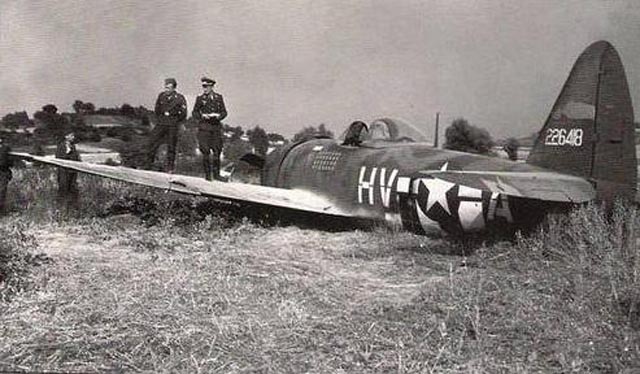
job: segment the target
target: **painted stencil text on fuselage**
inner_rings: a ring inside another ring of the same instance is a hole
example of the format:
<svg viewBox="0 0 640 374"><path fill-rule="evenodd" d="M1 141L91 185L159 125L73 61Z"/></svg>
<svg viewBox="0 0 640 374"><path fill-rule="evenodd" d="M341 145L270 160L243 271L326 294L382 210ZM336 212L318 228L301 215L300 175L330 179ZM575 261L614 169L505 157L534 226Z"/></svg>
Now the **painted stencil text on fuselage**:
<svg viewBox="0 0 640 374"><path fill-rule="evenodd" d="M370 205L376 205L376 190L380 191L378 195L382 205L386 208L390 208L391 194L394 189L394 184L396 184L395 192L402 193L409 193L408 186L411 178L403 177L398 178L398 169L392 169L372 167L367 175L367 166L362 166L360 170L358 181L358 204L368 203ZM398 188L406 186L406 190L401 190Z"/></svg>

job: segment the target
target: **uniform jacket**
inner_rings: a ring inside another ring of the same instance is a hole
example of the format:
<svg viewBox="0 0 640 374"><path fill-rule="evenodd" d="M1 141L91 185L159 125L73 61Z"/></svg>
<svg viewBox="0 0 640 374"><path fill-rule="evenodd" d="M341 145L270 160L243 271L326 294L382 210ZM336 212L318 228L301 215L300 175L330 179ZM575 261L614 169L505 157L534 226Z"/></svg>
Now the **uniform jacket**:
<svg viewBox="0 0 640 374"><path fill-rule="evenodd" d="M187 116L187 102L183 95L175 91L171 92L162 91L158 96L155 106L155 114L160 118L170 117L175 120L181 122L185 120Z"/></svg>
<svg viewBox="0 0 640 374"><path fill-rule="evenodd" d="M67 141L63 141L58 143L55 156L57 158L76 161L80 161L80 157L78 152L74 144L66 142Z"/></svg>
<svg viewBox="0 0 640 374"><path fill-rule="evenodd" d="M214 92L210 94L202 94L197 97L194 106L192 114L193 118L197 120L200 124L199 129L205 129L211 125L220 124L220 121L224 119L227 115L226 109L222 95ZM210 118L208 119L203 117L204 114L219 114L219 118Z"/></svg>

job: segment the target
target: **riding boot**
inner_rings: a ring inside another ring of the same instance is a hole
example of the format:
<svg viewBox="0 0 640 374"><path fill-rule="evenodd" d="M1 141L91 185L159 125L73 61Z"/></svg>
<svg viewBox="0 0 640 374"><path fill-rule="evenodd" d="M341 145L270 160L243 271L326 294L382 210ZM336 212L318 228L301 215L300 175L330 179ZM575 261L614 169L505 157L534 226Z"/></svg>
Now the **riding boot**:
<svg viewBox="0 0 640 374"><path fill-rule="evenodd" d="M206 181L207 180L210 181L212 180L211 171L211 167L208 155L203 155L203 160L202 158L204 172Z"/></svg>
<svg viewBox="0 0 640 374"><path fill-rule="evenodd" d="M212 163L212 174L214 179L219 181L222 180L219 173L220 169L220 161L216 159L214 159Z"/></svg>

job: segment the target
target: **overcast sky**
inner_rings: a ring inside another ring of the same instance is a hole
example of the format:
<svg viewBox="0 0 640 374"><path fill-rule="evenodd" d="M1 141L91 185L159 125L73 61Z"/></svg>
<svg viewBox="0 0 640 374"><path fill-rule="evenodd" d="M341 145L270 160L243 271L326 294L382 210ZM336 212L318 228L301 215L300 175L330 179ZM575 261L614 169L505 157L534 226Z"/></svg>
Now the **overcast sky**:
<svg viewBox="0 0 640 374"><path fill-rule="evenodd" d="M405 0L397 1L316 0L310 1L241 0L165 1L1 1L0 8L0 114L25 109L31 114L47 102L69 111L74 100L91 101L99 107L126 104L152 106L166 76L175 77L191 108L200 88L199 78L205 73L217 79L216 90L224 95L229 113L227 123L247 127L257 124L289 136L303 126L324 123L338 133L354 119L370 120L383 116L398 117L418 125L431 134L436 111L440 111L445 125L458 115L489 130L495 137L527 135L541 127L575 59L592 42L606 38L619 50L628 76L633 102L640 106L640 1L538 1Z"/></svg>

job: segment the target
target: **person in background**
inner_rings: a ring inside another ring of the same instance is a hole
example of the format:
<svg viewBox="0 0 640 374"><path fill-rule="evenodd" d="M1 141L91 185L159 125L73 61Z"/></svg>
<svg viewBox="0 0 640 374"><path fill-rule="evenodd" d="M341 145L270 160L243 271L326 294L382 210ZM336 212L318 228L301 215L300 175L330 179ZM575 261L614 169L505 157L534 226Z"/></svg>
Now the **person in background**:
<svg viewBox="0 0 640 374"><path fill-rule="evenodd" d="M57 200L59 207L66 209L67 213L71 209L76 208L79 200L79 191L77 181L77 172L69 170L59 167L57 176L58 186ZM55 157L59 159L78 161L82 161L75 145L76 141L75 133L69 131L58 144L57 147Z"/></svg>
<svg viewBox="0 0 640 374"><path fill-rule="evenodd" d="M7 210L6 201L7 191L9 182L12 178L12 174L11 167L13 166L13 162L9 153L11 152L11 148L7 145L2 137L0 137L0 215L5 215Z"/></svg>
<svg viewBox="0 0 640 374"><path fill-rule="evenodd" d="M509 160L513 161L517 161L518 159L518 150L520 145L517 139L513 138L508 138L510 139L507 139L503 147L504 152L505 151L507 155Z"/></svg>

